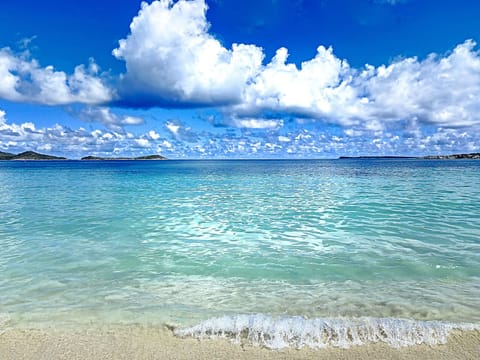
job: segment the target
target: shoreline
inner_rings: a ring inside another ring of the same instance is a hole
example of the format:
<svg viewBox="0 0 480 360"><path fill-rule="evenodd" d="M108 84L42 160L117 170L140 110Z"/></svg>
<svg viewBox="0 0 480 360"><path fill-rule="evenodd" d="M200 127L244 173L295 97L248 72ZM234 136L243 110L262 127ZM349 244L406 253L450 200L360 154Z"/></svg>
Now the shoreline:
<svg viewBox="0 0 480 360"><path fill-rule="evenodd" d="M172 330L164 326L160 327L132 325L121 325L82 329L37 329L7 328L0 332L0 358L4 360L31 359L84 359L88 360L105 359L313 359L472 359L476 359L480 354L480 330L452 331L446 344L430 346L424 344L398 348L393 348L383 343L373 343L351 347L347 349L330 347L323 349L313 349L309 348L295 349L272 350L248 344L236 344L224 338L199 340L192 338L182 338L174 336Z"/></svg>

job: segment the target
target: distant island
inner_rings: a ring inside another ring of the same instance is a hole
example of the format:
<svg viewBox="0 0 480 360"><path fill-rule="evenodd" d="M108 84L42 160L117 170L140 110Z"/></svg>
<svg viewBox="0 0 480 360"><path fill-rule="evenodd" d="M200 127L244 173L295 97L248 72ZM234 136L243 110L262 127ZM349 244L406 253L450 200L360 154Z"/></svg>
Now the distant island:
<svg viewBox="0 0 480 360"><path fill-rule="evenodd" d="M13 154L4 152L0 152L0 160L67 160L67 158L63 157L59 157L48 155L38 153L31 151L27 151L17 154Z"/></svg>
<svg viewBox="0 0 480 360"><path fill-rule="evenodd" d="M166 160L168 159L160 155L146 155L148 156L132 157L102 157L90 156L82 157L81 160L86 161L101 161L122 160Z"/></svg>
<svg viewBox="0 0 480 360"><path fill-rule="evenodd" d="M338 159L423 159L440 160L444 160L449 159L447 160L462 159L480 159L480 153L468 153L466 154L462 154L440 155L432 155L420 157L398 156L342 156Z"/></svg>
<svg viewBox="0 0 480 360"><path fill-rule="evenodd" d="M442 155L436 155L422 157L425 159L480 159L480 153L469 153L467 154L462 154Z"/></svg>
<svg viewBox="0 0 480 360"><path fill-rule="evenodd" d="M18 154L14 154L0 151L0 161L5 160L54 160L69 160L64 157L60 157L37 153L32 151L26 151ZM160 155L146 155L148 156L132 157L120 157L116 158L112 157L103 157L89 156L81 158L81 160L97 160L101 161L116 160L166 160L168 159Z"/></svg>

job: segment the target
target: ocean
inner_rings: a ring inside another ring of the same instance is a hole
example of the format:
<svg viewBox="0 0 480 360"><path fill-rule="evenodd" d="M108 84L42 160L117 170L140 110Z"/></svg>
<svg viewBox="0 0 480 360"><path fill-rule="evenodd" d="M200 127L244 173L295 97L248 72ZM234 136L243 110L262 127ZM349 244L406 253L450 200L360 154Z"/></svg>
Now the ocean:
<svg viewBox="0 0 480 360"><path fill-rule="evenodd" d="M417 160L348 159L338 160L127 161L0 161L0 329L8 327L92 327L110 324L171 325L178 336L211 336L246 337L252 342L272 348L311 346L347 346L380 339L394 346L442 343L451 329L480 329L480 160Z"/></svg>

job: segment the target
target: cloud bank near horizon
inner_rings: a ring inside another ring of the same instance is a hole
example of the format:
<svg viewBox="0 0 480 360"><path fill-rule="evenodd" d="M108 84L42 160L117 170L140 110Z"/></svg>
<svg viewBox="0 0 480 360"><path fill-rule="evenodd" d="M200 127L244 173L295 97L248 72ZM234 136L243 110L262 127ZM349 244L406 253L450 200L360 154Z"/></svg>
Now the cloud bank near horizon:
<svg viewBox="0 0 480 360"><path fill-rule="evenodd" d="M50 126L38 127L33 122L15 123L8 121L5 111L0 109L0 151L17 153L26 149L77 158L87 155L108 156L135 156L159 153L170 158L258 158L299 157L309 158L328 157L336 157L340 155L356 155L380 153L390 155L455 153L465 151L472 152L479 149L476 144L480 143L480 132L469 132L459 129L438 128L433 131L428 132L417 129L408 133L403 132L393 133L389 132L379 133L373 136L362 136L349 129L342 132L314 128L270 129L246 129L224 128L220 132L200 131L193 129L179 120L168 120L163 124L164 130L147 129L139 132L126 131L123 127L119 132L112 129L88 129L81 127L74 129L68 126L57 124Z"/></svg>

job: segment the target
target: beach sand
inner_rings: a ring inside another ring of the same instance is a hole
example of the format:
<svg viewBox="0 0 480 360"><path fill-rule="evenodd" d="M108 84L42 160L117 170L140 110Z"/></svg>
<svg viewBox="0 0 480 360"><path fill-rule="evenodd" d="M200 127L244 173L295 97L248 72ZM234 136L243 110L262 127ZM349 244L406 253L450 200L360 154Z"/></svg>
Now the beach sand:
<svg viewBox="0 0 480 360"><path fill-rule="evenodd" d="M184 339L176 337L166 328L135 326L118 326L98 329L67 330L41 329L7 329L0 333L0 360L19 359L45 360L68 359L83 359L87 360L102 359L450 359L480 359L480 331L465 331L452 333L447 344L434 346L421 345L396 349L380 344L357 346L346 349L331 348L318 350L308 349L291 349L276 351L249 345L239 345L224 339L208 340Z"/></svg>

